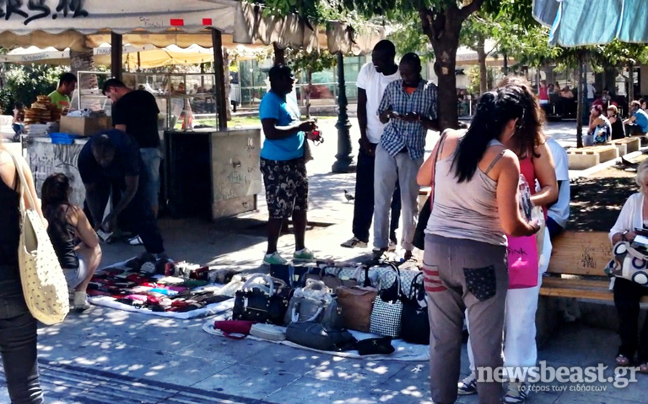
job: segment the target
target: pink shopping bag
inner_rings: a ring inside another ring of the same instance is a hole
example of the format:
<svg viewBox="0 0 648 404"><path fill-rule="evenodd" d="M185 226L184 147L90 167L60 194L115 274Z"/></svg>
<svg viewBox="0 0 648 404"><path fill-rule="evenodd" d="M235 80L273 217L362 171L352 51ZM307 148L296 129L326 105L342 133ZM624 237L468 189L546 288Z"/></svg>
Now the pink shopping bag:
<svg viewBox="0 0 648 404"><path fill-rule="evenodd" d="M516 289L531 288L537 286L538 282L538 266L539 258L536 239L535 235L525 237L508 237L508 262L509 284L509 289Z"/></svg>

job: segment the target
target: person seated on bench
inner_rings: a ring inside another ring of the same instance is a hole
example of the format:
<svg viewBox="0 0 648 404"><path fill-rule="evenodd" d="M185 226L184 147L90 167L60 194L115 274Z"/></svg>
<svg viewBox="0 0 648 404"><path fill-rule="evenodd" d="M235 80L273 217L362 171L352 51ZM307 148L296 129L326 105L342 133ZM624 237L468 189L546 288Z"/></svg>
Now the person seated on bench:
<svg viewBox="0 0 648 404"><path fill-rule="evenodd" d="M630 110L631 116L623 122L626 127L626 133L630 135L645 135L648 131L648 115L645 110L641 108L641 103L638 101L632 101L630 106Z"/></svg>
<svg viewBox="0 0 648 404"><path fill-rule="evenodd" d="M609 105L607 109L607 116L612 128L612 134L611 139L614 140L621 139L625 138L626 134L625 133L625 129L623 123L621 119L618 115L618 108L614 105Z"/></svg>
<svg viewBox="0 0 648 404"><path fill-rule="evenodd" d="M627 279L613 277L614 300L619 320L619 334L621 342L615 362L620 366L630 366L634 360L635 353L637 353L641 373L648 373L648 321L644 321L640 334L638 327L640 308L640 300L642 296L648 295L648 288ZM634 229L648 229L648 218L644 218L644 213L648 208L648 160L641 163L637 169L636 182L640 188L640 192L631 195L625 203L616 222L608 234L613 245L622 241L632 242L637 235Z"/></svg>
<svg viewBox="0 0 648 404"><path fill-rule="evenodd" d="M603 112L603 107L598 104L592 106L589 121L589 130L588 134L593 141L593 144L601 144L607 142L612 132L612 127L610 122Z"/></svg>
<svg viewBox="0 0 648 404"><path fill-rule="evenodd" d="M570 212L570 185L568 167L568 156L565 148L558 143L554 138L547 138L546 142L549 147L551 153L554 161L556 179L558 186L558 200L554 203L548 205L548 210L547 215L546 226L549 231L550 239L553 240L565 230Z"/></svg>

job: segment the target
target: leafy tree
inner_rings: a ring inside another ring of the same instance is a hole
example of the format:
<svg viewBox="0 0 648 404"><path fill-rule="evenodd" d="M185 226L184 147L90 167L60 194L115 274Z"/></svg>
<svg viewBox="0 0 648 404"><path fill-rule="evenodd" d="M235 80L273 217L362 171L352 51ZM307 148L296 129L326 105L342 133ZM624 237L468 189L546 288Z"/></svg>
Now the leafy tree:
<svg viewBox="0 0 648 404"><path fill-rule="evenodd" d="M309 52L301 50L295 50L289 49L286 58L294 73L305 73L307 86L304 89L304 98L306 101L306 116L310 118L310 95L312 91L312 73L331 68L337 65L337 60L336 56L332 55L326 50L316 50Z"/></svg>
<svg viewBox="0 0 648 404"><path fill-rule="evenodd" d="M13 109L16 102L22 102L27 108L36 100L36 96L41 95L46 95L53 91L57 87L59 77L65 70L63 67L40 64L33 64L29 65L13 65L5 70L4 85L0 90L0 104L4 113L10 113Z"/></svg>

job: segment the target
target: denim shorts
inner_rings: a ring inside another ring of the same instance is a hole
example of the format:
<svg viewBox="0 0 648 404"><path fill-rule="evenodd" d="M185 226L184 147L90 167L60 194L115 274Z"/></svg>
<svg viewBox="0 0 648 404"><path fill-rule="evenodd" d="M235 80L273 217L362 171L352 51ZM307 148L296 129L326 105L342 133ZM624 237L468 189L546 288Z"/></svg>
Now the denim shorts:
<svg viewBox="0 0 648 404"><path fill-rule="evenodd" d="M81 259L79 259L79 268L63 269L63 270L69 289L74 289L82 283L88 275L88 267L86 263Z"/></svg>
<svg viewBox="0 0 648 404"><path fill-rule="evenodd" d="M140 151L143 162L146 169L147 180L145 192L146 197L150 202L151 206L157 206L159 203L160 179L160 166L162 158L162 154L159 148L141 148Z"/></svg>

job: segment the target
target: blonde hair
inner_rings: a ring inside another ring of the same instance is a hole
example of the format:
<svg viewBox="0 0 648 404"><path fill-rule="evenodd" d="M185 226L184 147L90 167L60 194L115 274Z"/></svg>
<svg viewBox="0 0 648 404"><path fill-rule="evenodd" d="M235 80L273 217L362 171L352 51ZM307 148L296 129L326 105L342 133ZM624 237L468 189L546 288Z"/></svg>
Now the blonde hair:
<svg viewBox="0 0 648 404"><path fill-rule="evenodd" d="M640 188L644 187L645 180L648 173L648 160L644 160L637 168L637 174L635 178L635 181Z"/></svg>

